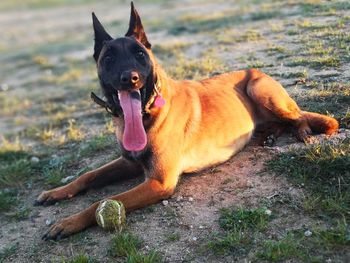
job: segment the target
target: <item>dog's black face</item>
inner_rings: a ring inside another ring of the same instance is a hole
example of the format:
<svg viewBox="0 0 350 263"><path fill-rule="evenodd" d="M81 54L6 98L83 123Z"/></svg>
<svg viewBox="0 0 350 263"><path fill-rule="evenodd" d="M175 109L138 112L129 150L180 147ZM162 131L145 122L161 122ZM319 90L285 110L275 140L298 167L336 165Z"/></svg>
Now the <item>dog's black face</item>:
<svg viewBox="0 0 350 263"><path fill-rule="evenodd" d="M115 115L120 115L122 111L118 97L118 91L126 91L139 90L141 93L131 93L135 96L138 96L141 101L143 106L145 106L153 91L155 80L153 69L153 64L148 51L151 46L143 30L140 18L132 3L129 29L125 37L114 39L107 33L95 15L93 13L93 24L95 36L94 56L97 66L97 71L101 86L109 105L113 108Z"/></svg>
<svg viewBox="0 0 350 263"><path fill-rule="evenodd" d="M125 37L109 41L104 42L102 50L97 61L98 76L104 88L111 88L115 91L121 90L140 89L145 85L147 78L151 75L153 66L147 51L140 43L133 38Z"/></svg>
<svg viewBox="0 0 350 263"><path fill-rule="evenodd" d="M116 107L117 114L121 114L119 102L116 96L118 90L132 90L136 89L140 90L141 100L143 106L145 105L153 89L154 78L153 75L153 65L151 60L145 47L133 38L129 37L124 37L113 40L105 41L97 61L97 68L99 80L104 93L109 103Z"/></svg>

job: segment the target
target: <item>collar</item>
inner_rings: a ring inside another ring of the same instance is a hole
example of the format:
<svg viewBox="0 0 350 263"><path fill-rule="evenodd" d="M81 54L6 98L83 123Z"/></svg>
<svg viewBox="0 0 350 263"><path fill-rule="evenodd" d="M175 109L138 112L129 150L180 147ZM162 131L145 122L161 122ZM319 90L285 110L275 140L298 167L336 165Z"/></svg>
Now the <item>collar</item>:
<svg viewBox="0 0 350 263"><path fill-rule="evenodd" d="M159 78L157 78L157 82L155 83L154 84L154 88L150 97L150 98L146 104L144 109L141 114L150 114L152 106L162 107L165 102L161 94L161 83ZM114 116L118 117L113 107L107 102L100 98L93 92L91 92L91 98L95 103L104 108L105 108L108 113ZM160 105L155 105L155 104L159 104Z"/></svg>
<svg viewBox="0 0 350 263"><path fill-rule="evenodd" d="M154 84L154 88L150 97L150 98L146 104L144 109L143 112L145 114L150 114L152 106L155 104L157 97L162 98L161 93L161 83L159 78L157 78L157 82L155 83Z"/></svg>

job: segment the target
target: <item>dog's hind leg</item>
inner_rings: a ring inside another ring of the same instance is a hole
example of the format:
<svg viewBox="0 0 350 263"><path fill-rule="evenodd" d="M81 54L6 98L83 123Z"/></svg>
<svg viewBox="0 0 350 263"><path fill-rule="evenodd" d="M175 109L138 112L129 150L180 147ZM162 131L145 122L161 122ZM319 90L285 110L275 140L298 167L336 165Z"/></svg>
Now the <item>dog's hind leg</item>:
<svg viewBox="0 0 350 263"><path fill-rule="evenodd" d="M339 126L338 122L333 118L321 114L302 111L295 102L288 94L284 88L279 83L269 76L257 70L250 70L249 72L251 77L247 85L247 94L256 104L257 111L261 113L264 122L275 121L293 125L296 129L298 139L305 141L312 132L324 133L330 135L336 132Z"/></svg>
<svg viewBox="0 0 350 263"><path fill-rule="evenodd" d="M86 173L82 175L67 185L50 190L42 192L36 200L34 205L49 205L54 203L60 200L70 198L87 189L101 186L106 185L115 181L131 178L142 175L143 171L142 167L136 163L129 161L122 157L109 163L95 170Z"/></svg>

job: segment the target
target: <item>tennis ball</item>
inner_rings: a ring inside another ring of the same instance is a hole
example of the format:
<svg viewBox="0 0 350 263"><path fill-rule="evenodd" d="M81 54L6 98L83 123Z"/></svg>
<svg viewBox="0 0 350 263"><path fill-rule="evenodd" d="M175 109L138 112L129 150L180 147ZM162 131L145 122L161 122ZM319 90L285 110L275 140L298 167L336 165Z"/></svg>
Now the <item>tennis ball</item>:
<svg viewBox="0 0 350 263"><path fill-rule="evenodd" d="M126 215L125 214L125 208L122 202L113 200L107 200L109 199L101 201L96 211L95 215L97 223L99 226L106 230L115 230L119 232L122 231L125 226Z"/></svg>

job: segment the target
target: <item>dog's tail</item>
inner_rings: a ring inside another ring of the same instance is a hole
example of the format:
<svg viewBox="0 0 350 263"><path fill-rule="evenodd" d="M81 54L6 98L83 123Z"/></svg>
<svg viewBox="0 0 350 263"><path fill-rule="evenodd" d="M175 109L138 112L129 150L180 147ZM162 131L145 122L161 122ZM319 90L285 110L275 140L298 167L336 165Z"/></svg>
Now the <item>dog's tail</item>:
<svg viewBox="0 0 350 263"><path fill-rule="evenodd" d="M320 133L324 133L327 135L331 135L337 132L338 128L339 128L339 124L337 120L331 117L324 115L316 113L303 111L302 115L307 121L309 125L313 132Z"/></svg>

